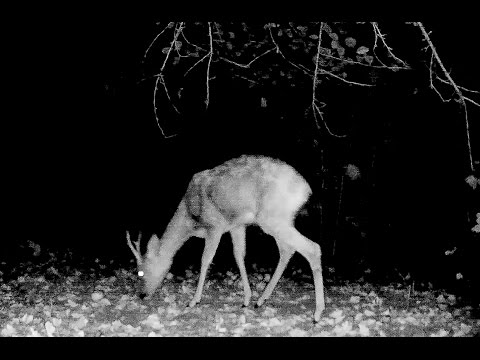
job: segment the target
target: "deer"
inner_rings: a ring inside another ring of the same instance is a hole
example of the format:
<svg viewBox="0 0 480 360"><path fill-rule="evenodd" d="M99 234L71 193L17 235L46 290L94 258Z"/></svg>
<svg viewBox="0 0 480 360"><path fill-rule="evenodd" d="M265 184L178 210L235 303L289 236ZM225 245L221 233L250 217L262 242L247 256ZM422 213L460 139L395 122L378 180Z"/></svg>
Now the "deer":
<svg viewBox="0 0 480 360"><path fill-rule="evenodd" d="M133 243L127 230L126 235L127 243L136 258L140 289L139 295L141 299L150 298L161 284L169 271L176 253L190 237L204 238L205 242L196 292L187 306L193 307L200 302L207 273L223 234L229 232L232 240L234 257L240 273L244 295L243 307L248 307L252 296L245 265L246 245L246 226L257 225L267 234L274 238L279 250L279 261L263 293L256 302L256 307L260 306L270 297L294 252L299 252L308 262L312 271L315 290L315 309L313 318L314 322L318 322L325 307L320 246L300 233L294 226L294 221L298 212L306 203L313 191L305 179L291 166L279 160L264 156L252 155L244 155L238 158L232 159L216 167L196 173L192 178L182 199L161 238L154 233L147 243L146 252L142 257L140 249L141 232Z"/></svg>

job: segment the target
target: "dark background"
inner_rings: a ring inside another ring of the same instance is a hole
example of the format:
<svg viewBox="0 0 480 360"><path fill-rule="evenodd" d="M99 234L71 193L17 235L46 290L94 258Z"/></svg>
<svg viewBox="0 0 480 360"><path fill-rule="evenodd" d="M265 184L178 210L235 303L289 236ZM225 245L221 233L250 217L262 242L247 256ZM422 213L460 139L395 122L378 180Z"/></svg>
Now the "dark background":
<svg viewBox="0 0 480 360"><path fill-rule="evenodd" d="M211 90L212 102L207 113L198 110L204 95L203 80L193 79L185 91L192 105L184 107L181 119L174 116L166 103L161 112L169 130L180 134L171 139L163 139L152 114L152 82L141 82L140 61L146 48L158 30L155 16L132 13L108 14L66 9L64 13L19 13L8 27L5 75L8 87L4 159L4 199L3 256L18 242L26 239L54 248L70 247L84 253L131 256L123 238L126 229L161 232L178 204L193 173L208 168L245 153L261 153L283 159L299 170L309 182L323 205L328 230L319 241L329 263L333 238L340 254L348 254L348 248L364 252L381 269L397 264L428 277L452 277L452 273L474 266L475 245L470 238L478 197L463 181L471 173L468 163L463 113L455 102L443 103L428 87L428 72L420 59L428 58L421 49L420 33L404 25L402 40L395 43L415 69L401 75L389 74L385 84L371 91L334 86L328 87L329 125L340 133L349 128L349 140L339 140L322 133L315 135L299 103L304 102L295 91L279 91L274 88L248 91L223 74L220 66ZM430 29L438 51L457 81L468 88L478 89L478 58L463 53L470 48L477 32L470 23L430 22L424 23ZM360 166L363 177L356 183L344 181L341 230L334 227L337 215L338 181L345 165L350 163ZM330 188L324 191L316 172L321 161L318 152L301 141L313 137L324 144L324 163L330 170ZM349 231L344 219L348 215L367 219L364 227L369 240L359 245L357 232ZM470 112L473 156L478 160L478 108ZM454 247L462 249L464 255L453 264L441 254ZM268 108L260 108L260 97L268 98ZM375 169L369 170L373 151L375 155ZM308 227L315 227L316 220L311 218ZM248 240L248 249L257 246Z"/></svg>

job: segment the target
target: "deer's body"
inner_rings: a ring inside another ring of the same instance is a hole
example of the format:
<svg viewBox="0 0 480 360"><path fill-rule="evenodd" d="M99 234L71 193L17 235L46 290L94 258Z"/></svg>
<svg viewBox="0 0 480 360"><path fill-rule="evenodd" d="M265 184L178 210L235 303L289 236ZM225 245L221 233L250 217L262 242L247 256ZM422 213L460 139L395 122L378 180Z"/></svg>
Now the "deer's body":
<svg viewBox="0 0 480 360"><path fill-rule="evenodd" d="M143 274L143 288L141 297L152 295L161 283L170 268L174 255L187 239L193 236L205 238L198 288L189 306L193 306L200 301L202 291L208 268L216 251L222 235L226 232L230 232L233 244L235 258L240 271L244 289L244 305L248 306L251 296L251 292L244 263L245 251L245 227L251 224L256 224L262 228L264 232L273 236L279 248L280 258L276 269L264 292L257 302L258 307L269 297L293 254L297 251L307 259L312 269L316 294L316 308L314 317L317 322L324 308L323 282L320 257L321 253L319 245L306 238L294 228L294 219L299 209L304 205L311 193L311 189L305 179L286 163L263 156L244 156L228 161L212 169L206 170L194 175L185 194L160 240L155 234L149 241L145 257L140 255L139 246L135 249L128 243L137 258L139 269Z"/></svg>

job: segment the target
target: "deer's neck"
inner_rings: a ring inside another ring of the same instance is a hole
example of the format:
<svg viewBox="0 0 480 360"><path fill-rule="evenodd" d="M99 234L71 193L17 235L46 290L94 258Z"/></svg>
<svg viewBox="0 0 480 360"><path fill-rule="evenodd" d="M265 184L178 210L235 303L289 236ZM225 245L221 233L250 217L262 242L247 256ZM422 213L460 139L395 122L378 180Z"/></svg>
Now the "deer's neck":
<svg viewBox="0 0 480 360"><path fill-rule="evenodd" d="M173 257L175 254L192 234L193 230L193 220L188 216L187 209L186 205L184 200L182 200L177 209L174 215L170 221L161 239L161 252L168 253Z"/></svg>

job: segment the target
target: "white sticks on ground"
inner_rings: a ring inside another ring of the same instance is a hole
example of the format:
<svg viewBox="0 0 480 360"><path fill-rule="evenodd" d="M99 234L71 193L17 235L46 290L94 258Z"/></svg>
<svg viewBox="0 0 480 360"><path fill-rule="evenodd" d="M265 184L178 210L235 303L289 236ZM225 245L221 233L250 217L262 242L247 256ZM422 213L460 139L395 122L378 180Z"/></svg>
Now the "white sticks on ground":
<svg viewBox="0 0 480 360"><path fill-rule="evenodd" d="M264 232L274 237L278 246L280 255L279 262L271 279L257 302L259 307L269 298L293 254L297 251L307 259L313 272L316 300L314 320L318 321L325 307L320 246L302 235L294 226L294 219L299 209L304 205L311 193L311 189L305 179L286 163L263 156L248 156L244 155L211 169L203 171L194 175L182 200L161 239L154 234L148 242L146 254L142 256L140 252L140 238L133 244L127 231L127 243L137 260L138 274L142 278L140 298L151 296L162 282L169 270L176 253L188 238L193 236L206 239L201 264L201 268L198 285L194 296L188 306L193 306L200 301L207 272L223 234L229 231L232 239L235 259L239 268L244 290L244 306L248 306L251 298L251 291L244 262L246 250L245 237L246 226L256 224L262 228Z"/></svg>

